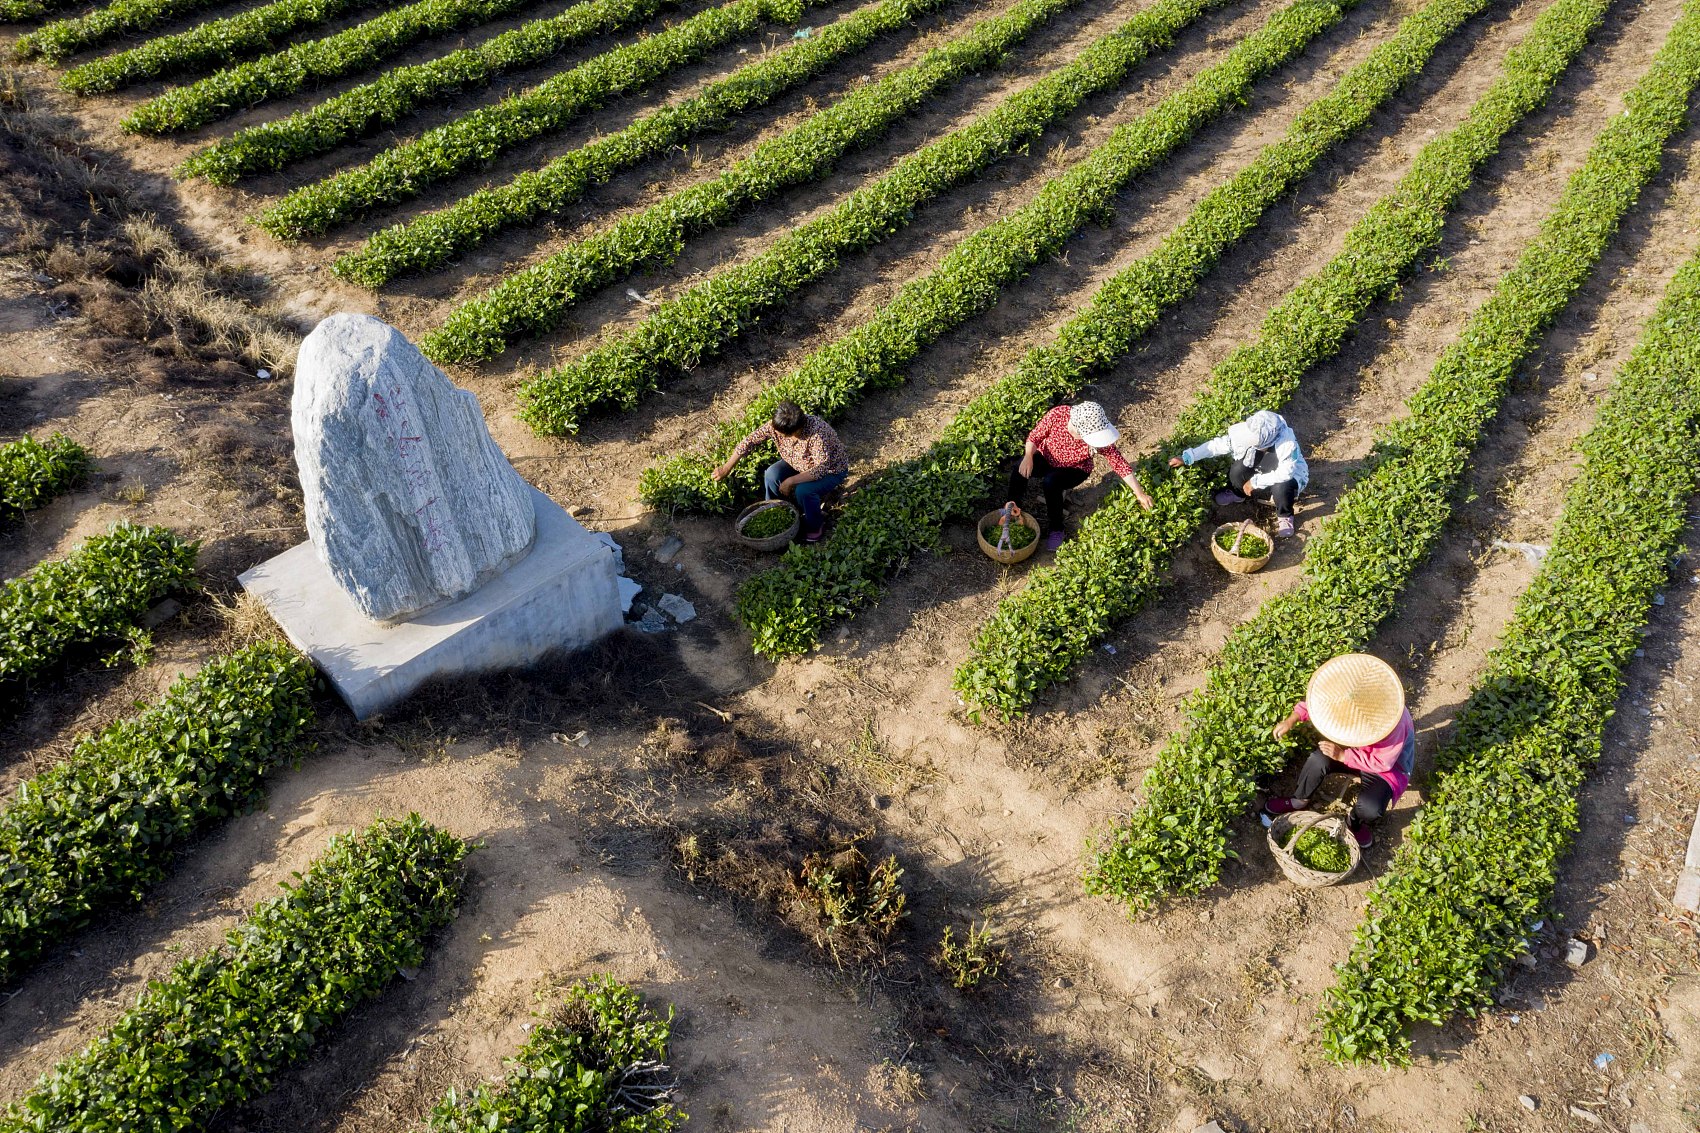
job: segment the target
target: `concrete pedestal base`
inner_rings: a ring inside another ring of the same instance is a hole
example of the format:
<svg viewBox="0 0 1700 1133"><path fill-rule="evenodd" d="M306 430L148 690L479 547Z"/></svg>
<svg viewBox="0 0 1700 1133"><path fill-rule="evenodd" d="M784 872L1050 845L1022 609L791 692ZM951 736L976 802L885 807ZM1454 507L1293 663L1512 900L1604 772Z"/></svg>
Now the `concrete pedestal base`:
<svg viewBox="0 0 1700 1133"><path fill-rule="evenodd" d="M309 543L301 544L239 576L239 583L264 604L291 642L313 659L360 720L396 705L429 679L523 666L551 651L583 647L623 625L615 559L610 549L543 494L534 490L537 530L534 546L524 558L463 599L391 625L374 622L360 614Z"/></svg>

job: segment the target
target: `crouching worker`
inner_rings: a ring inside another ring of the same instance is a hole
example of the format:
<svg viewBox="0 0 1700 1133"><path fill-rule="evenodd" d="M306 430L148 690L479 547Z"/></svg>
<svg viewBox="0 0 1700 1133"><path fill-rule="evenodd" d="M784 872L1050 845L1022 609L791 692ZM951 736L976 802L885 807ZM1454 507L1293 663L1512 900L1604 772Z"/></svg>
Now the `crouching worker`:
<svg viewBox="0 0 1700 1133"><path fill-rule="evenodd" d="M806 542L819 542L824 528L821 499L844 482L848 474L848 457L834 429L819 417L804 413L796 403L784 400L775 407L771 420L742 438L725 463L710 474L717 481L723 481L750 450L763 441L772 441L781 458L765 469L764 484L767 499L792 497L802 512L802 529Z"/></svg>
<svg viewBox="0 0 1700 1133"><path fill-rule="evenodd" d="M1189 466L1200 460L1227 455L1233 459L1229 469L1229 489L1216 493L1215 502L1224 507L1250 499L1273 503L1277 514L1276 537L1287 537L1295 533L1294 503L1308 482L1308 466L1292 429L1279 414L1263 409L1230 427L1225 434L1187 450L1169 462L1172 467Z"/></svg>
<svg viewBox="0 0 1700 1133"><path fill-rule="evenodd" d="M1103 456L1113 471L1120 476L1147 510L1153 504L1116 444L1120 434L1098 403L1088 401L1071 406L1059 406L1047 411L1027 437L1023 455L1010 475L1007 494L1010 506L1019 504L1024 498L1031 478L1041 478L1047 507L1044 525L1045 549L1054 551L1067 539L1062 527L1063 492L1084 482L1092 470L1094 452Z"/></svg>
<svg viewBox="0 0 1700 1133"><path fill-rule="evenodd" d="M1374 841L1372 828L1407 788L1413 769L1415 749L1414 727L1397 673L1387 663L1367 654L1346 654L1331 659L1317 669L1308 683L1306 696L1272 731L1277 740L1284 739L1295 725L1308 720L1322 737L1317 750L1310 755L1302 768L1292 797L1271 797L1263 807L1266 818L1304 809L1328 772L1357 772L1361 787L1347 823L1361 848L1368 848Z"/></svg>

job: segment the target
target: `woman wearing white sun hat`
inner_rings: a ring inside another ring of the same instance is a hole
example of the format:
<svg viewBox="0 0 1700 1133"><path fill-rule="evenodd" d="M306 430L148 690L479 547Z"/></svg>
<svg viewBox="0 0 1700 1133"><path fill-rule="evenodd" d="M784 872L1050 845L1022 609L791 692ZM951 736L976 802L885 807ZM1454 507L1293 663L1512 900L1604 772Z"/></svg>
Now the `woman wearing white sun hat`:
<svg viewBox="0 0 1700 1133"><path fill-rule="evenodd" d="M1275 533L1278 538L1294 534L1294 503L1308 482L1308 466L1292 428L1277 412L1260 410L1228 428L1226 433L1185 451L1169 461L1174 468L1214 457L1231 456L1228 488L1216 493L1215 502L1224 507L1253 498L1274 505L1277 516Z"/></svg>
<svg viewBox="0 0 1700 1133"><path fill-rule="evenodd" d="M1310 678L1305 697L1272 731L1277 740L1284 739L1296 724L1308 720L1323 738L1302 767L1293 797L1271 797L1262 808L1268 817L1304 809L1327 773L1334 771L1356 771L1360 778L1359 794L1347 823L1361 847L1368 848L1374 841L1370 828L1404 792L1412 774L1415 749L1414 727L1397 673L1386 662L1366 654L1342 654L1322 664Z"/></svg>
<svg viewBox="0 0 1700 1133"><path fill-rule="evenodd" d="M1132 490L1143 507L1150 509L1152 502L1116 444L1120 434L1099 403L1088 401L1071 406L1057 406L1046 413L1028 435L1023 455L1008 478L1008 507L1014 508L1024 497L1031 477L1042 479L1047 509L1044 523L1045 549L1055 551L1067 537L1062 529L1063 492L1082 483L1092 471L1094 452L1101 456Z"/></svg>

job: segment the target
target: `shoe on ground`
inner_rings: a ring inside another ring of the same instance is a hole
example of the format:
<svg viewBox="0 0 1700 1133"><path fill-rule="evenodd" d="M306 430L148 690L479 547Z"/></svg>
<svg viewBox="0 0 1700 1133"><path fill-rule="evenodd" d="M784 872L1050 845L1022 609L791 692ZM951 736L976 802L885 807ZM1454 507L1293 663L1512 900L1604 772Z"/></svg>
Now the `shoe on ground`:
<svg viewBox="0 0 1700 1133"><path fill-rule="evenodd" d="M1067 534L1061 531L1055 531L1045 537L1043 546L1046 551L1054 552L1058 550L1066 540Z"/></svg>
<svg viewBox="0 0 1700 1133"><path fill-rule="evenodd" d="M1244 501L1245 497L1231 490L1225 489L1215 493L1214 501L1217 506L1224 507L1233 506Z"/></svg>
<svg viewBox="0 0 1700 1133"><path fill-rule="evenodd" d="M809 544L815 544L821 542L824 536L824 525L823 527L808 531L804 535L804 541Z"/></svg>
<svg viewBox="0 0 1700 1133"><path fill-rule="evenodd" d="M1277 538L1285 538L1293 536L1295 532L1295 522L1292 516L1278 516L1276 522L1274 533Z"/></svg>
<svg viewBox="0 0 1700 1133"><path fill-rule="evenodd" d="M1263 814L1272 818L1281 815L1307 809L1308 800L1301 800L1285 797L1272 797L1265 802L1263 809Z"/></svg>
<svg viewBox="0 0 1700 1133"><path fill-rule="evenodd" d="M1352 830L1353 836L1361 850L1367 850L1374 845L1375 839L1373 830L1368 826L1364 826Z"/></svg>

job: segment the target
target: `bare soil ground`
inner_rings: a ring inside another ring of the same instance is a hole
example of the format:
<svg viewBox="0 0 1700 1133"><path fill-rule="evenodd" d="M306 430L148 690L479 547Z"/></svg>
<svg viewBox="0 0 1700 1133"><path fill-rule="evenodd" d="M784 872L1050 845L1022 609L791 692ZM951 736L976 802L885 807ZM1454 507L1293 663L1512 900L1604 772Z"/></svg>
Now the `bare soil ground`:
<svg viewBox="0 0 1700 1133"><path fill-rule="evenodd" d="M1700 613L1700 528L1645 633L1549 924L1491 1013L1419 1035L1417 1065L1405 1071L1341 1070L1320 1059L1311 1019L1375 879L1423 796L1423 774L1534 565L1506 543L1545 544L1576 465L1575 445L1700 226L1699 126L1683 133L1600 269L1517 384L1483 445L1452 534L1373 647L1403 665L1420 728L1418 775L1359 874L1338 888L1302 893L1282 881L1248 816L1221 887L1138 922L1080 890L1082 846L1139 799L1139 783L1230 630L1298 578L1304 548L1372 443L1530 237L1677 17L1678 0L1623 2L1548 107L1515 132L1466 197L1442 247L1289 407L1316 474L1296 541L1258 576L1225 578L1201 540L1178 561L1173 586L1025 722L997 728L964 721L949 680L981 620L1024 576L979 557L966 525L894 579L885 598L809 658L772 667L753 658L729 608L734 586L768 561L732 546L724 522L650 514L636 499L637 475L874 309L980 225L1032 198L1046 179L1209 64L1279 5L1251 0L1218 11L1037 145L921 210L907 230L804 293L756 332L624 418L596 420L574 441L536 439L514 417L513 389L536 368L642 316L621 285L579 307L565 330L455 379L479 394L492 430L526 478L619 539L646 594L684 593L702 616L661 636L622 633L586 657L436 690L386 719L359 725L326 695L311 751L270 783L267 804L195 844L144 907L85 933L0 995L0 1096L10 1098L112 1021L181 950L206 946L343 830L410 809L479 842L463 914L414 972L221 1130L386 1132L413 1127L445 1089L496 1076L556 987L607 970L678 1011L674 1058L693 1125L710 1130L1178 1130L1216 1119L1237 1130L1604 1130L1663 1133L1700 1128L1700 954L1693 921L1669 903L1700 788L1700 652L1684 631ZM15 575L120 519L164 523L203 540L204 592L163 628L150 664L113 670L80 658L0 721L0 791L61 757L71 743L265 625L240 599L234 575L305 537L288 436L289 345L323 313L371 310L418 336L460 299L618 213L706 176L864 76L888 73L1004 2L955 6L726 132L596 192L572 221L512 233L450 270L377 297L336 283L327 266L370 226L299 248L276 244L243 219L292 185L378 150L386 136L233 193L169 178L189 143L140 141L117 130L122 111L154 88L76 105L29 68L0 83L0 440L61 429L88 445L100 467L90 484L0 534L0 574ZM918 451L951 415L1266 144L1416 5L1369 0L1234 114L1122 194L1117 216L922 356L904 387L869 398L841 426L861 471ZM1329 159L1129 361L1094 385L1137 450L1161 437L1207 375L1291 286L1336 253L1347 226L1402 175L1422 143L1460 121L1541 9L1530 2L1477 21L1362 136ZM793 192L690 245L679 263L631 282L659 297L755 252L941 132L967 121L1137 10L1131 0L1094 0L844 163L838 178ZM909 914L892 939L825 940L795 881L807 857L855 847L900 863ZM745 61L731 52L372 223L412 215L557 154ZM975 995L954 992L932 961L942 930L986 920L1010 955L1001 980ZM603 43L407 122L404 137L590 55ZM196 141L309 104L305 95L205 131ZM1598 951L1579 972L1560 959L1571 934ZM1077 521L1100 496L1090 485L1072 506Z"/></svg>

